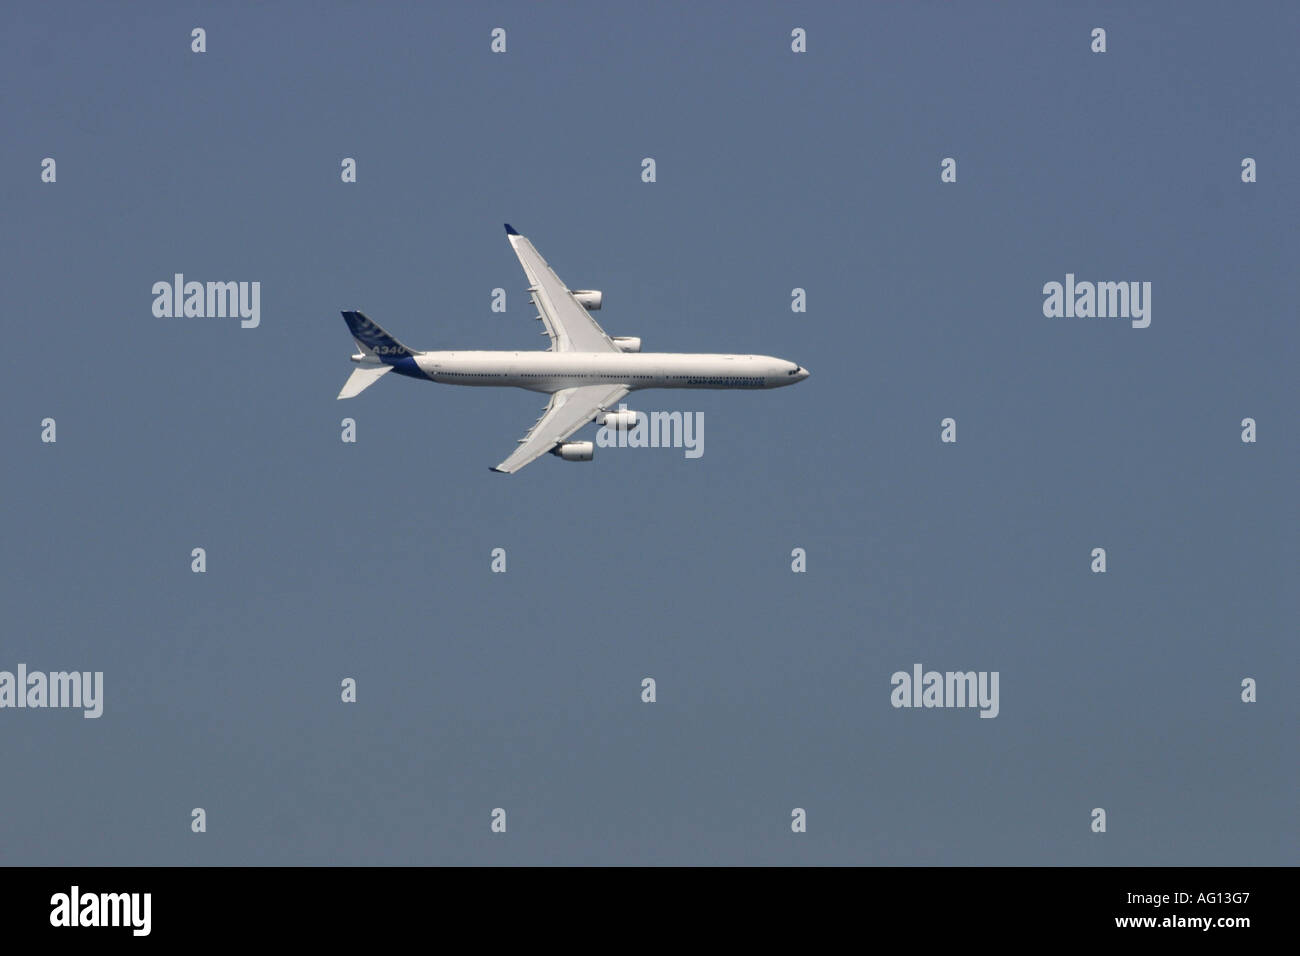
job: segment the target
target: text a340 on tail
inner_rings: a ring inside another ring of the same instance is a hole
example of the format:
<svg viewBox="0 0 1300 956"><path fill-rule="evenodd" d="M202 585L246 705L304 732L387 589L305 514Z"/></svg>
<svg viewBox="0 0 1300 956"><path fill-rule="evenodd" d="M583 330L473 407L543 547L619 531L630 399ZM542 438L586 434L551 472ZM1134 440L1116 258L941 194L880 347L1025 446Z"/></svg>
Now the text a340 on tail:
<svg viewBox="0 0 1300 956"><path fill-rule="evenodd" d="M602 308L602 291L568 289L528 240L506 223L508 239L528 279L530 295L550 341L548 349L529 351L417 351L405 346L360 311L341 312L360 351L351 357L356 366L337 398L353 398L389 373L444 384L522 388L550 395L548 405L511 454L490 470L509 475L549 452L568 461L590 461L595 451L593 442L568 440L581 428L591 423L627 428L636 423L636 412L615 407L631 392L650 388L773 389L804 381L810 373L795 362L764 355L642 352L640 337L608 336L589 314Z"/></svg>

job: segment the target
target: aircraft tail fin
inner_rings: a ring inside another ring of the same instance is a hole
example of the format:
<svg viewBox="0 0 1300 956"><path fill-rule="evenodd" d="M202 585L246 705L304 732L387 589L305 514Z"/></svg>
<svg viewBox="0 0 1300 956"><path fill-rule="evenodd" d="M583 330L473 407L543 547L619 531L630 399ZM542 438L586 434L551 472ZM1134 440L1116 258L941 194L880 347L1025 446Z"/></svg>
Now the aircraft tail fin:
<svg viewBox="0 0 1300 956"><path fill-rule="evenodd" d="M415 351L403 345L383 329L359 311L343 311L342 315L354 339L363 347L363 351L371 353L381 361L390 366L401 359L415 355Z"/></svg>

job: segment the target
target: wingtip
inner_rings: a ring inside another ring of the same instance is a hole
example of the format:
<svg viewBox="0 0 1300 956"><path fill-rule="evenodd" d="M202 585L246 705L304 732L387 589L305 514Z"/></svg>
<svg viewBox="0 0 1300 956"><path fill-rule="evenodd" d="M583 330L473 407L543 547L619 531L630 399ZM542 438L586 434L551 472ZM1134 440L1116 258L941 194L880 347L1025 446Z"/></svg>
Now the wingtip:
<svg viewBox="0 0 1300 956"><path fill-rule="evenodd" d="M509 223L505 223L504 225L507 235L519 235L518 231L513 228Z"/></svg>
<svg viewBox="0 0 1300 956"><path fill-rule="evenodd" d="M488 468L491 472L503 474L508 474L508 472L494 466Z"/></svg>

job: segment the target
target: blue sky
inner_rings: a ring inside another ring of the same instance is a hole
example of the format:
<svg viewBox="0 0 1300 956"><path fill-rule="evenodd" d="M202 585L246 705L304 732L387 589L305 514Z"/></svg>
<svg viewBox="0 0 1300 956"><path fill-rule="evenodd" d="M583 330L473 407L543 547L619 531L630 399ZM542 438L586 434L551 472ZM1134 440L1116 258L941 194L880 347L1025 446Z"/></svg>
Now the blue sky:
<svg viewBox="0 0 1300 956"><path fill-rule="evenodd" d="M0 710L1 861L13 864L1276 864L1296 861L1296 359L1295 6L1288 4L968 4L390 5L10 5L1 13L3 252L11 331L4 357L6 447L0 669L104 671L105 713ZM354 401L336 402L353 347L338 310L358 308L416 349L541 347L504 221L530 237L569 287L603 289L602 326L654 350L748 352L785 356L813 371L799 387L760 393L644 391L632 407L704 413L706 450L601 449L590 465L542 459L511 478L490 473L544 406L537 394L385 379ZM1000 672L1000 715L890 707L890 675L914 665ZM153 317L151 285L178 272L197 280L261 282L261 323ZM1043 283L1079 279L1152 282L1152 325L1043 316ZM1092 548L1107 548L1107 574L1089 573ZM808 810L808 833L790 833L791 808ZM492 808L507 809L508 833L489 833ZM358 680L357 704L339 702L342 678ZM190 833L192 807L208 811L208 833ZM1089 832L1091 808L1107 809L1107 833ZM357 444L339 441L342 417L357 419ZM207 549L208 572L190 573L191 548ZM358 182L340 183L342 157L357 159ZM958 182L939 182L942 158L958 160ZM493 27L507 29L507 53L488 51ZM808 53L790 52L792 28L808 30ZM1240 702L1242 678L1258 680L1258 703ZM952 416L958 443L939 442L939 420ZM790 572L792 548L807 549L808 573ZM44 417L57 419L57 444L39 442ZM1240 182L1245 156L1258 160L1259 182ZM1258 443L1239 441L1245 416L1258 421ZM1088 50L1096 26L1108 30L1105 55ZM194 26L207 29L207 53L190 52ZM790 311L792 288L807 289L807 313ZM507 313L489 311L494 287L507 289ZM57 183L39 181L45 156L57 159ZM496 547L507 549L508 573L488 570ZM640 702L645 676L657 680L658 701Z"/></svg>

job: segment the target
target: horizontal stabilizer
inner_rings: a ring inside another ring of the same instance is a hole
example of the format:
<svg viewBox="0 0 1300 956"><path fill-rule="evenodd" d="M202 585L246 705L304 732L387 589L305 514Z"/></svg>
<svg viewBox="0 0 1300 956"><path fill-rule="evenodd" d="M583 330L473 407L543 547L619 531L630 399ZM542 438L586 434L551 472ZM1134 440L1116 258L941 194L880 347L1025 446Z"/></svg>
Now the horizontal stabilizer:
<svg viewBox="0 0 1300 956"><path fill-rule="evenodd" d="M338 395L337 399L344 399L354 397L359 394L385 374L392 370L392 365L383 365L381 366L360 367L354 370Z"/></svg>

